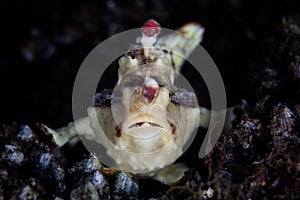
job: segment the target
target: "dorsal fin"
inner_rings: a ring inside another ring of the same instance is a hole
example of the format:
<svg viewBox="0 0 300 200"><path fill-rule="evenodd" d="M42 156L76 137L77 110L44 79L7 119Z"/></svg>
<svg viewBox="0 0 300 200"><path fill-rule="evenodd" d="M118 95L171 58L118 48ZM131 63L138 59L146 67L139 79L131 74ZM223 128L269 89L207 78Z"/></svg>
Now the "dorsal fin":
<svg viewBox="0 0 300 200"><path fill-rule="evenodd" d="M192 22L186 24L180 28L177 32L158 38L157 42L160 46L165 47L170 51L172 55L175 68L179 72L184 62L193 51L196 47L202 41L205 28L198 23Z"/></svg>
<svg viewBox="0 0 300 200"><path fill-rule="evenodd" d="M150 19L143 25L142 30L142 35L137 41L138 44L134 44L130 46L129 50L124 56L119 59L119 81L122 79L123 75L133 68L141 65L148 64L155 64L160 62L170 67L170 70L175 70L180 71L181 68L184 62L196 47L202 40L204 31L204 27L197 23L189 23L181 27L177 32L157 38L160 32L160 26L154 19Z"/></svg>

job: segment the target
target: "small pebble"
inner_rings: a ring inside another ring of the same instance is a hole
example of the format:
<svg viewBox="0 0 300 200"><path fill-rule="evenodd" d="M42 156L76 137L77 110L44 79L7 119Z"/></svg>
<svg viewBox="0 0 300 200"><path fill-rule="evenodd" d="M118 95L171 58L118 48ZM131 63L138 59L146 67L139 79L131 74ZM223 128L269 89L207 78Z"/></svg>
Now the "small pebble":
<svg viewBox="0 0 300 200"><path fill-rule="evenodd" d="M29 126L28 125L24 125L22 128L22 129L18 135L17 137L21 139L23 141L24 141L28 142L33 140L34 136L33 132Z"/></svg>
<svg viewBox="0 0 300 200"><path fill-rule="evenodd" d="M52 170L54 177L57 182L59 182L63 180L64 180L65 176L65 172L64 168L60 165L53 165Z"/></svg>
<svg viewBox="0 0 300 200"><path fill-rule="evenodd" d="M50 153L42 153L40 156L39 163L39 167L40 165L42 169L45 170L49 167L52 161L53 157Z"/></svg>
<svg viewBox="0 0 300 200"><path fill-rule="evenodd" d="M137 183L132 180L125 172L121 172L116 175L115 190L116 193L125 195L126 196L137 196L139 191L139 188Z"/></svg>
<svg viewBox="0 0 300 200"><path fill-rule="evenodd" d="M85 185L81 185L73 190L70 195L70 199L73 200L83 199L96 200L100 199L99 195L96 188L95 188L91 182L87 182Z"/></svg>
<svg viewBox="0 0 300 200"><path fill-rule="evenodd" d="M12 162L13 162L19 165L24 161L24 156L23 152L19 151L16 146L12 145L5 145L5 149L6 155L4 154L1 156L5 159L6 158Z"/></svg>

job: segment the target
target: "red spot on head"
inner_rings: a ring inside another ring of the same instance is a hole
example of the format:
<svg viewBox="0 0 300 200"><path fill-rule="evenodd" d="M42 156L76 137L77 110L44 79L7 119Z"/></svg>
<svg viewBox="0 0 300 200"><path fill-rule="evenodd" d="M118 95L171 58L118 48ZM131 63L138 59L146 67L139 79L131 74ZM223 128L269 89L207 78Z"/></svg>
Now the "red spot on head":
<svg viewBox="0 0 300 200"><path fill-rule="evenodd" d="M143 92L144 98L145 96L148 100L152 101L156 96L158 92L158 83L152 78L147 78L146 82L144 86L144 90Z"/></svg>
<svg viewBox="0 0 300 200"><path fill-rule="evenodd" d="M149 86L145 86L144 91L144 96L150 100L153 100L157 93L158 89L157 87Z"/></svg>
<svg viewBox="0 0 300 200"><path fill-rule="evenodd" d="M148 37L152 37L160 33L160 25L155 20L151 19L146 22L145 23L142 28L142 32Z"/></svg>

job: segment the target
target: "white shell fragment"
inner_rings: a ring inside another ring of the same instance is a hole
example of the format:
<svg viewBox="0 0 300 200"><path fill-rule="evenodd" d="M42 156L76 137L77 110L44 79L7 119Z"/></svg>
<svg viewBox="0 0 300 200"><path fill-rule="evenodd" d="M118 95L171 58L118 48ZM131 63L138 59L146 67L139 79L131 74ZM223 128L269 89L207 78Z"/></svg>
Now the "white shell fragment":
<svg viewBox="0 0 300 200"><path fill-rule="evenodd" d="M214 194L214 190L213 189L209 187L208 190L203 191L202 197L204 198L202 199L209 199L213 198Z"/></svg>
<svg viewBox="0 0 300 200"><path fill-rule="evenodd" d="M207 191L207 196L208 198L212 198L214 194L214 190L213 189L209 187L209 189Z"/></svg>

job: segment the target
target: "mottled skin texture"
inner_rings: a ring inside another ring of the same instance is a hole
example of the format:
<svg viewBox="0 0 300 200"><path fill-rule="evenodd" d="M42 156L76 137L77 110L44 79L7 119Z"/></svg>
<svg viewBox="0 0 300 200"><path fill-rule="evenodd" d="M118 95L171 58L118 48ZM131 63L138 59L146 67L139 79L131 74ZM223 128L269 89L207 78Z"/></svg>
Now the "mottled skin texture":
<svg viewBox="0 0 300 200"><path fill-rule="evenodd" d="M77 134L81 135L88 139L96 141L104 146L108 154L115 162L115 167L136 174L151 176L160 181L169 184L181 178L186 168L182 164L166 167L174 162L182 153L182 149L184 145L198 126L208 127L210 119L210 111L198 106L197 99L194 93L173 86L176 71L179 71L185 59L201 41L204 30L200 25L193 23L188 24L179 29L182 34L172 34L156 39L160 29L156 21L148 21L143 28L140 43L131 45L128 52L119 60L119 80L113 91L105 91L101 94L96 95L95 106L88 109L88 117L77 120L75 129L74 123L55 131L46 127L53 136L55 142L60 146L68 142L78 142ZM102 130L98 127L100 123ZM164 168L165 170L155 171Z"/></svg>

